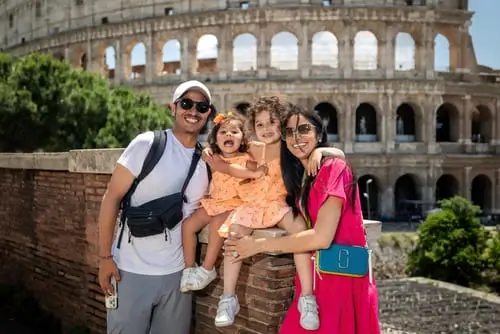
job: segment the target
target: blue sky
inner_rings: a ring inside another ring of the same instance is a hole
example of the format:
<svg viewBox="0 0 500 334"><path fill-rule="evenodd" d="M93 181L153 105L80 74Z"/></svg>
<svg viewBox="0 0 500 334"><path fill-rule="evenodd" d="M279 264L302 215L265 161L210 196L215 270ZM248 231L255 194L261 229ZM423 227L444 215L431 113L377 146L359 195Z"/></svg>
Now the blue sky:
<svg viewBox="0 0 500 334"><path fill-rule="evenodd" d="M477 59L480 64L494 68L500 69L500 30L498 27L498 22L500 15L500 0L469 0L469 7L471 11L475 12L470 29L475 49Z"/></svg>
<svg viewBox="0 0 500 334"><path fill-rule="evenodd" d="M469 0L469 9L474 12L470 29L477 59L479 64L491 67L500 70L500 32L494 33L496 21L500 15L500 0ZM326 33L319 33L313 40L313 65L330 65L337 64L337 57L338 51L334 38ZM271 66L284 69L292 69L297 67L296 61L290 61L290 55L298 57L298 50L293 36L281 33L276 42L277 47L272 52L271 58L276 60ZM246 70L256 67L256 39L247 34L235 41L237 48L234 55L235 62L233 70ZM371 69L377 61L371 56L377 54L377 44L375 38L368 33L363 35L359 42L358 68ZM414 46L412 38L408 35L397 37L396 66L402 69L411 69L414 65ZM437 36L435 47L435 62L437 70L446 70L449 65L449 45L445 38ZM203 36L198 43L198 58L217 58L217 39L213 36ZM164 62L180 61L180 44L175 41L171 41L164 46L162 58ZM131 59L132 65L141 65L145 63L145 49L143 45L137 45L132 51ZM110 47L111 52L107 52L107 63L110 68L114 68L114 53Z"/></svg>

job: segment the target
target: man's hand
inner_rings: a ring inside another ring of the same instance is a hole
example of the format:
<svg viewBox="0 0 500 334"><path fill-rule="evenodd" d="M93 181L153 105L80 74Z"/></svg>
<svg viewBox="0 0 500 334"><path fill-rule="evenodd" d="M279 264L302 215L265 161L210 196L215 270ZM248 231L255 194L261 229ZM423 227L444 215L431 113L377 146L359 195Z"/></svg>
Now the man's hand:
<svg viewBox="0 0 500 334"><path fill-rule="evenodd" d="M115 292L111 284L111 277L115 278L116 282L120 281L120 277L118 268L116 264L113 259L105 259L100 262L98 277L100 286L104 293L109 296L113 295Z"/></svg>

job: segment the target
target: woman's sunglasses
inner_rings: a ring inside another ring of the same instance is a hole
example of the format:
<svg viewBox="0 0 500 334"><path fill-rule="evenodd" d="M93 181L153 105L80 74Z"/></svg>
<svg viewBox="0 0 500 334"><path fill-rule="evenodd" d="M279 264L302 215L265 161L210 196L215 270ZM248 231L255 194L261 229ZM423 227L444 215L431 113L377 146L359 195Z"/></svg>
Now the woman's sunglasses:
<svg viewBox="0 0 500 334"><path fill-rule="evenodd" d="M301 136L309 135L313 130L314 126L310 124L301 124L294 128L285 128L283 134L284 139L293 137L297 134Z"/></svg>
<svg viewBox="0 0 500 334"><path fill-rule="evenodd" d="M178 102L180 106L183 110L189 110L195 106L195 107L198 112L203 114L208 112L210 109L211 105L207 102L199 101L201 102L196 102L188 98L184 98L179 101Z"/></svg>

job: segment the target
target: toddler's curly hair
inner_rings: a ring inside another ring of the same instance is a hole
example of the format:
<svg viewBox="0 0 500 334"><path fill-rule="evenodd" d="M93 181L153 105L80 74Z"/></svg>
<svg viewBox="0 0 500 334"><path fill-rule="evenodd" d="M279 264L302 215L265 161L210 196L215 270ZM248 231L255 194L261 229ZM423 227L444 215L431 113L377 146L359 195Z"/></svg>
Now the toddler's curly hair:
<svg viewBox="0 0 500 334"><path fill-rule="evenodd" d="M255 126L255 120L257 115L264 111L270 112L272 118L276 118L280 123L286 115L289 108L289 104L283 97L277 96L262 96L253 104L249 108L247 112L248 118L249 127L254 130Z"/></svg>
<svg viewBox="0 0 500 334"><path fill-rule="evenodd" d="M249 134L248 130L246 126L246 118L239 113L230 111L225 114L219 114L214 117L214 124L210 132L207 137L207 141L213 153L217 154L221 154L222 152L217 144L217 135L222 125L231 122L237 122L238 126L243 134L241 143L238 152L244 153L248 151L249 145Z"/></svg>

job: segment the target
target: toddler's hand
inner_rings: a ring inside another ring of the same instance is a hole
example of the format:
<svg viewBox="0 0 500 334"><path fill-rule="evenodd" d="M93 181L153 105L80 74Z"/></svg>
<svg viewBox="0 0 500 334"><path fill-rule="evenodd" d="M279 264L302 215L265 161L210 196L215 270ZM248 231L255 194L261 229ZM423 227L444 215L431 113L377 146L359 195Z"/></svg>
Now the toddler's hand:
<svg viewBox="0 0 500 334"><path fill-rule="evenodd" d="M203 149L202 154L202 160L206 162L210 162L212 158L213 152L211 148L207 147L208 148Z"/></svg>
<svg viewBox="0 0 500 334"><path fill-rule="evenodd" d="M256 178L260 178L268 174L268 169L267 165L261 165L261 166L257 168L256 173Z"/></svg>
<svg viewBox="0 0 500 334"><path fill-rule="evenodd" d="M315 149L311 154L309 157L307 166L306 171L309 176L316 176L319 169L321 165L322 155L321 151L319 149Z"/></svg>

